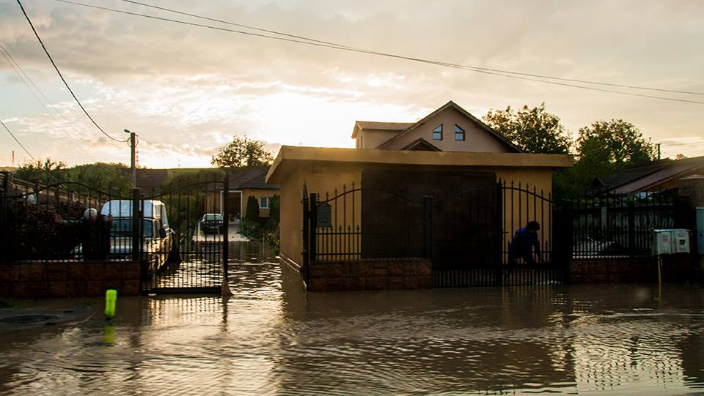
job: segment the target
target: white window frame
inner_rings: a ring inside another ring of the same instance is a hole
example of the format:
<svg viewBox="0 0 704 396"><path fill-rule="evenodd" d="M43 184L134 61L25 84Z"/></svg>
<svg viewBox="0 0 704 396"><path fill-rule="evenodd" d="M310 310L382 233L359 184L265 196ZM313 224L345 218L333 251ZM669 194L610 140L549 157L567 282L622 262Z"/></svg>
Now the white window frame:
<svg viewBox="0 0 704 396"><path fill-rule="evenodd" d="M270 209L270 201L271 197L267 196L262 196L264 197L259 197L259 209L266 209L266 210ZM262 200L265 199L266 199L266 206L263 206L262 204Z"/></svg>

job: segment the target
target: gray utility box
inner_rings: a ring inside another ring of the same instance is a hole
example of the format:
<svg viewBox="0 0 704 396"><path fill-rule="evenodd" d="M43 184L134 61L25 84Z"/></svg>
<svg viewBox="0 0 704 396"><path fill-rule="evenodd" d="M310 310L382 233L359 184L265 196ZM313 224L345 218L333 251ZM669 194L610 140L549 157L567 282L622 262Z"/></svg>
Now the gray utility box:
<svg viewBox="0 0 704 396"><path fill-rule="evenodd" d="M704 207L696 207L696 219L697 241L697 249L699 255L704 255Z"/></svg>
<svg viewBox="0 0 704 396"><path fill-rule="evenodd" d="M690 251L689 230L683 229L653 229L653 236L652 253L656 256L666 254L689 253Z"/></svg>

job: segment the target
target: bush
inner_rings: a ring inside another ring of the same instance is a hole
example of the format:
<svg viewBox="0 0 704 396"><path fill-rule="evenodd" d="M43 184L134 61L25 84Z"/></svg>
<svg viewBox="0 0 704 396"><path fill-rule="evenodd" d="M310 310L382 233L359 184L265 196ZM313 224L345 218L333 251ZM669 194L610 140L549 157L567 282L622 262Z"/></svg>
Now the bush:
<svg viewBox="0 0 704 396"><path fill-rule="evenodd" d="M259 222L260 216L259 209L259 205L256 198L253 196L249 196L247 200L246 210L245 215L245 219L249 222L253 224Z"/></svg>
<svg viewBox="0 0 704 396"><path fill-rule="evenodd" d="M277 227L280 222L280 196L276 194L270 199L270 219L271 219Z"/></svg>

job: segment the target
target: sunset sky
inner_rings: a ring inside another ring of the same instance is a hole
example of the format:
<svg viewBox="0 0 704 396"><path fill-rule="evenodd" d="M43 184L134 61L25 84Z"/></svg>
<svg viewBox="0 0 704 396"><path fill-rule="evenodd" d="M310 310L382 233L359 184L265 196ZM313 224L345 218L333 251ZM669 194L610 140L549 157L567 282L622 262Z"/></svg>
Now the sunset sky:
<svg viewBox="0 0 704 396"><path fill-rule="evenodd" d="M704 155L704 1L471 1L357 0L353 1L303 0L243 1L143 0L148 4L231 22L367 50L455 64L554 77L699 93L693 94L640 90L562 81L567 84L699 102L689 103L587 90L369 54L351 52L169 22L49 0L21 0L59 69L91 116L111 135L125 140L124 128L141 135L139 165L150 167L210 167L210 157L236 134L266 141L274 154L280 145L353 147L351 135L355 120L414 122L451 99L479 118L490 110L544 104L572 132L599 119L621 118L636 125L647 138L662 145L663 157ZM5 56L0 56L0 118L34 157L58 159L70 165L100 161L129 163L128 144L112 142L93 126L65 88L14 0L0 0L0 43L31 80L23 80ZM277 37L283 36L178 14L118 0L82 0L87 4L210 26ZM17 166L30 158L4 129L0 127L0 166L11 166L13 150Z"/></svg>

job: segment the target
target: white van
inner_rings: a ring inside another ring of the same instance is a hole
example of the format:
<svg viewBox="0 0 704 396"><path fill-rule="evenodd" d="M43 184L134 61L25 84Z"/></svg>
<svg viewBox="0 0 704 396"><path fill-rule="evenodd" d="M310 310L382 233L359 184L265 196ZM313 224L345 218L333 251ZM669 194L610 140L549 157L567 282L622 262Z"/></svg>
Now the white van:
<svg viewBox="0 0 704 396"><path fill-rule="evenodd" d="M143 216L142 226L143 246L143 252L142 259L149 263L151 269L159 269L169 261L171 254L171 259L177 259L178 245L168 221L166 207L163 202L156 200L141 200ZM104 204L100 213L104 216L113 215L113 224L111 228L111 242L110 257L131 259L132 247L132 200L111 200Z"/></svg>

